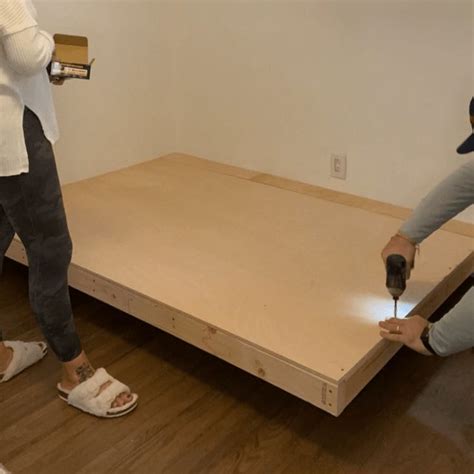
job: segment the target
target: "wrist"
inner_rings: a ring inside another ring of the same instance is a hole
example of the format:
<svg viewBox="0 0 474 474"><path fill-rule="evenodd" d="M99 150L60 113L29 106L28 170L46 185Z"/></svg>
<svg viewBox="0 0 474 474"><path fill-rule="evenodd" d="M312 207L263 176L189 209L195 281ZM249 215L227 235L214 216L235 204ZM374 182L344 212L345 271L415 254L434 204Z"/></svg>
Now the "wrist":
<svg viewBox="0 0 474 474"><path fill-rule="evenodd" d="M419 244L409 237L404 234L400 231L398 231L394 236L394 237L399 238L410 244L415 248L419 246Z"/></svg>
<svg viewBox="0 0 474 474"><path fill-rule="evenodd" d="M426 356L433 356L434 354L429 351L420 340L420 341L415 350L420 354Z"/></svg>
<svg viewBox="0 0 474 474"><path fill-rule="evenodd" d="M422 344L424 349L424 353L427 355L437 355L430 343L430 332L433 325L432 323L428 323L426 327L423 330L419 338Z"/></svg>

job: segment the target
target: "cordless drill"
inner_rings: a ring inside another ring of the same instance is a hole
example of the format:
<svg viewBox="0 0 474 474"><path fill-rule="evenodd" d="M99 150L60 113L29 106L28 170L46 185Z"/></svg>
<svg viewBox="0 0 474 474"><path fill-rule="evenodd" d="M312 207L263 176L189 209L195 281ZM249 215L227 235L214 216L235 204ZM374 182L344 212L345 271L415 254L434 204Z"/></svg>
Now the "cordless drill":
<svg viewBox="0 0 474 474"><path fill-rule="evenodd" d="M407 261L403 256L396 254L391 254L386 261L386 286L394 301L394 317L397 318L397 306L398 300L405 290L406 288L406 283L408 272Z"/></svg>

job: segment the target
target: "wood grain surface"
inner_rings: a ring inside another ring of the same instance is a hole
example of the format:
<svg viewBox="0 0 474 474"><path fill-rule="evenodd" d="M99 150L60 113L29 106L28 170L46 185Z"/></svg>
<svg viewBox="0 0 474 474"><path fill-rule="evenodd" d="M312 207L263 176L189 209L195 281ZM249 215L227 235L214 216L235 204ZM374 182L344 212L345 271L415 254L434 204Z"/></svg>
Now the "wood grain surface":
<svg viewBox="0 0 474 474"><path fill-rule="evenodd" d="M376 322L393 312L393 305L384 285L385 277L379 254L387 239L400 225L398 219L327 201L196 168L177 162L157 159L128 169L67 186L64 191L75 248L74 264L201 320L337 382L380 341ZM408 289L401 302L401 316L405 316L417 304L459 263L472 251L472 239L440 230L424 244Z"/></svg>

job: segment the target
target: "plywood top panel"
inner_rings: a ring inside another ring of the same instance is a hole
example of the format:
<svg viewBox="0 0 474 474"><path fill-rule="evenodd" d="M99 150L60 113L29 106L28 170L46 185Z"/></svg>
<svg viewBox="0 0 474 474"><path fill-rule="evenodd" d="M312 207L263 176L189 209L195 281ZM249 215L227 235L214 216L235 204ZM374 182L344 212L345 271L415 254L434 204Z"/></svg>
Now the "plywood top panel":
<svg viewBox="0 0 474 474"><path fill-rule="evenodd" d="M64 192L75 249L73 263L206 322L333 381L338 382L381 342L376 321L393 313L393 303L384 286L386 278L379 253L387 240L401 225L398 219L215 172L170 159L159 159L130 168L66 186ZM470 238L439 230L424 244L408 289L399 305L404 316L447 274L470 253L473 244Z"/></svg>

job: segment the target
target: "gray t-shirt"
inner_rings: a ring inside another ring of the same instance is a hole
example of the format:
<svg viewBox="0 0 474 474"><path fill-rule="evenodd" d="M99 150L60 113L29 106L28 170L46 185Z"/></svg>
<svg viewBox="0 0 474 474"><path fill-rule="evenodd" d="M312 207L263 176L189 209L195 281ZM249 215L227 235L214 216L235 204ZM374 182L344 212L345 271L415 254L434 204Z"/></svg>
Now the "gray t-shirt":
<svg viewBox="0 0 474 474"><path fill-rule="evenodd" d="M401 227L400 232L414 242L420 243L445 223L474 203L474 158L468 162L464 164L441 182L423 199L406 222Z"/></svg>
<svg viewBox="0 0 474 474"><path fill-rule="evenodd" d="M401 227L400 232L414 242L420 243L446 222L474 203L474 158L463 165L436 186L420 203L406 222ZM474 346L474 289L472 288L454 308L431 328L429 340L434 351L441 356L446 356L469 348Z"/></svg>

